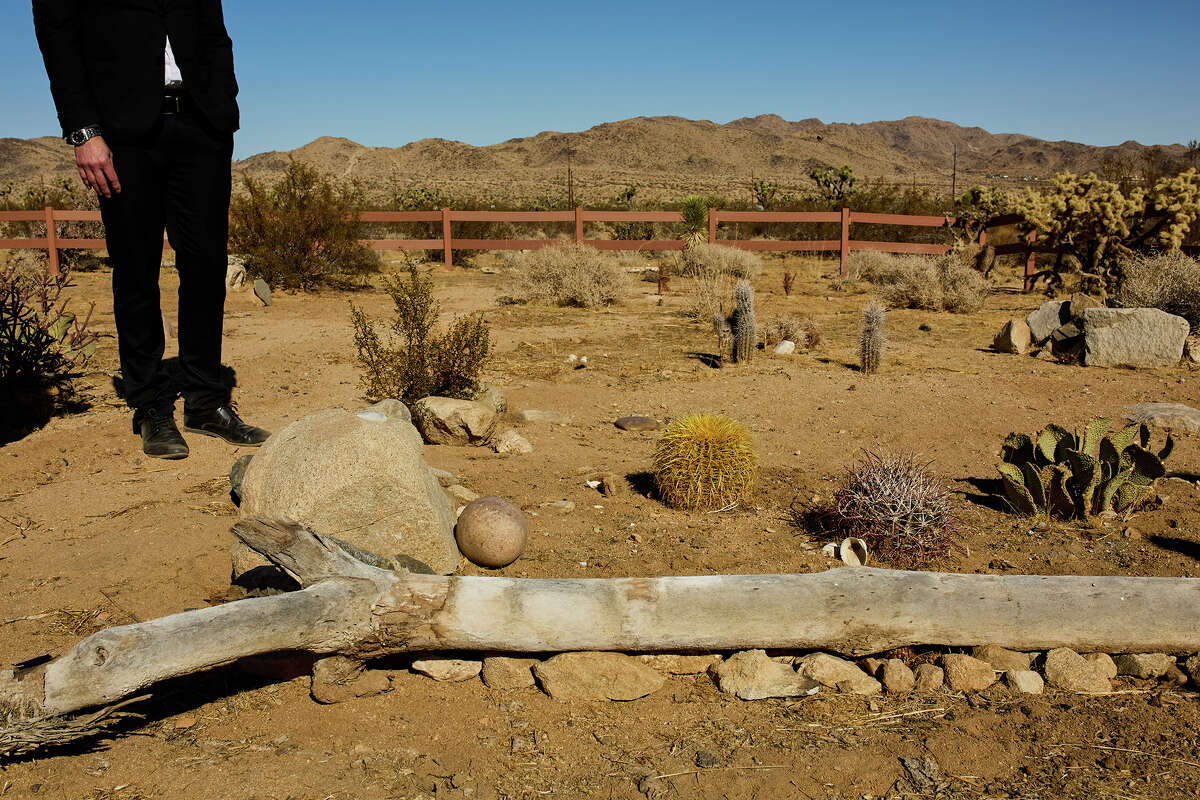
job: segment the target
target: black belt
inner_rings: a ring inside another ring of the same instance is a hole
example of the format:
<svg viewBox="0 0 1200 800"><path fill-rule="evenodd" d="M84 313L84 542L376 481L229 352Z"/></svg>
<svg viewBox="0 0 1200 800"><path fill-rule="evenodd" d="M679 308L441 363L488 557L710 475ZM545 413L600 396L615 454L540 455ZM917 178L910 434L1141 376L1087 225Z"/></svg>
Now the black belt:
<svg viewBox="0 0 1200 800"><path fill-rule="evenodd" d="M185 93L178 92L164 93L161 110L161 114L166 115L174 115L179 114L188 109L190 101L188 97Z"/></svg>

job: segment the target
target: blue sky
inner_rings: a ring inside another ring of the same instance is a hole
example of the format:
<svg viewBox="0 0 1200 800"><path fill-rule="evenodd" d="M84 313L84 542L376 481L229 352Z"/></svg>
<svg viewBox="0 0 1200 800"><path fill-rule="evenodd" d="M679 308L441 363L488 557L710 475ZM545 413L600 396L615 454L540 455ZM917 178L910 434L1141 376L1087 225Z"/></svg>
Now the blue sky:
<svg viewBox="0 0 1200 800"><path fill-rule="evenodd" d="M1134 139L1146 144L1183 142L1200 137L1200 49L1194 41L1200 25L1200 2L997 2L919 3L689 2L527 3L274 0L225 0L226 23L234 42L243 118L236 156L297 147L321 135L343 136L371 146L396 146L430 136L484 145L545 130L571 131L638 115L673 115L719 122L771 112L791 121L816 116L827 122L866 122L920 114L987 129L1103 145ZM29 137L59 133L33 31L29 0L3 0L0 14L0 137Z"/></svg>

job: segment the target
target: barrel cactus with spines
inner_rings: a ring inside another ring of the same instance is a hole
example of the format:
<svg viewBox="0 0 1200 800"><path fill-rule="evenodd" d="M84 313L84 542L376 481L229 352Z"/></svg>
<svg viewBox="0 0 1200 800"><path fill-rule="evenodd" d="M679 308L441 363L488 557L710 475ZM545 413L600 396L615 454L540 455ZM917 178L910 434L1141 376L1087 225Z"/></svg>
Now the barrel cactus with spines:
<svg viewBox="0 0 1200 800"><path fill-rule="evenodd" d="M748 281L742 280L735 285L735 308L729 319L733 340L733 348L732 353L734 362L747 362L752 360L757 344L757 328L755 316L753 291Z"/></svg>
<svg viewBox="0 0 1200 800"><path fill-rule="evenodd" d="M652 470L657 491L661 499L669 506L697 510L712 510L727 507L744 499L752 488L757 474L757 460L752 440L744 426L725 416L713 414L695 414L678 419L667 427L655 450Z"/></svg>
<svg viewBox="0 0 1200 800"><path fill-rule="evenodd" d="M1009 434L1002 448L1002 463L998 466L1006 498L1014 512L1028 516L1043 514L1069 519L1083 519L1097 514L1133 512L1139 504L1153 497L1155 481L1166 473L1164 462L1173 449L1173 440L1168 434L1164 447L1156 453L1149 450L1150 432L1146 425L1132 425L1110 432L1112 421L1101 417L1090 421L1081 431L1073 433L1060 426L1048 425L1034 437L1019 433Z"/></svg>

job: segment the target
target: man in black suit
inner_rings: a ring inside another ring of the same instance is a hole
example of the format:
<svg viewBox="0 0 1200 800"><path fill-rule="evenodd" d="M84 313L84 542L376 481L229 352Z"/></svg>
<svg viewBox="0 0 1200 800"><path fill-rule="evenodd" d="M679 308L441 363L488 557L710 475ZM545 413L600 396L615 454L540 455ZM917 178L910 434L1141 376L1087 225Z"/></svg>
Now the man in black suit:
<svg viewBox="0 0 1200 800"><path fill-rule="evenodd" d="M34 23L64 136L74 147L80 177L98 193L113 270L114 309L125 398L133 410L133 430L141 435L145 454L163 458L185 458L189 450L174 421L174 400L180 392L184 398L184 430L220 437L236 445L257 446L269 433L243 422L235 411L220 367L233 135L239 124L231 41L225 28L220 0L33 0ZM175 253L179 277L179 385L163 365L164 341L158 282L164 228Z"/></svg>

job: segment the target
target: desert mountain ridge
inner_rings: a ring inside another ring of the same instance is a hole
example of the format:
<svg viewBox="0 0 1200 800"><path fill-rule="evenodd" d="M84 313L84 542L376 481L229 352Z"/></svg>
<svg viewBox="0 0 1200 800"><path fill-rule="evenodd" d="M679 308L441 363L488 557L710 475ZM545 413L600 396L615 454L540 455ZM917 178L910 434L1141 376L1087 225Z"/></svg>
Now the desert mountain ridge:
<svg viewBox="0 0 1200 800"><path fill-rule="evenodd" d="M999 133L925 117L865 123L825 123L815 118L790 122L773 113L721 123L670 116L640 117L602 124L575 133L547 131L482 147L434 137L395 147L367 147L344 137L324 136L293 150L263 152L234 163L234 172L269 180L282 172L293 158L339 178L358 181L373 198L385 198L398 189L420 186L438 189L454 197L487 200L561 198L565 193L569 147L576 195L583 204L610 198L628 186L636 186L639 199L676 199L688 193L744 194L752 180L771 180L790 192L812 187L808 174L813 167L849 164L862 179L950 188L952 164L957 147L957 184L1024 185L1044 180L1061 171L1097 171L1107 157L1136 163L1148 148L1132 140L1106 148L1067 141L1048 141L1021 134ZM0 181L28 182L76 175L69 146L54 136L29 139L0 139ZM1182 158L1187 148L1178 144L1159 147L1164 154Z"/></svg>

